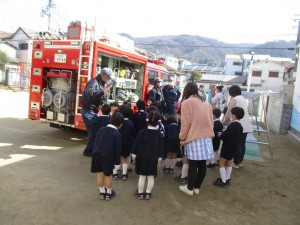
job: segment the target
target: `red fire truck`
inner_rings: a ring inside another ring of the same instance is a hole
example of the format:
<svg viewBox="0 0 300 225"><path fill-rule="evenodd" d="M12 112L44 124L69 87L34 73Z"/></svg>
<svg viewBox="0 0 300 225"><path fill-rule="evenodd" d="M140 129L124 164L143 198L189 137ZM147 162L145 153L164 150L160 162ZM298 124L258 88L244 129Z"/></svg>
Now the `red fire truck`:
<svg viewBox="0 0 300 225"><path fill-rule="evenodd" d="M107 96L108 102L116 101L121 102L129 99L133 104L139 99L146 99L147 94L154 84L154 78L158 77L162 78L167 76L168 72L164 67L150 62L145 53L134 48L130 49L121 48L117 43L112 43L109 39L105 38L97 39L94 30L81 25L81 22L71 22L68 28L67 36L63 39L55 38L46 38L34 40L33 47L31 77L29 108L28 115L30 119L49 122L51 127L70 127L85 130L85 126L81 116L81 98L85 85L89 79L96 76L100 69L107 66L113 70L116 77L116 83Z"/></svg>

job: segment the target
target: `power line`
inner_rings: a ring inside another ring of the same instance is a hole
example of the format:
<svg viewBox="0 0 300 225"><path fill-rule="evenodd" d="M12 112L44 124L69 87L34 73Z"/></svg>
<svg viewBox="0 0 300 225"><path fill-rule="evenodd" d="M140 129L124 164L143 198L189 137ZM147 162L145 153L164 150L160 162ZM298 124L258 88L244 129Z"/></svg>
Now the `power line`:
<svg viewBox="0 0 300 225"><path fill-rule="evenodd" d="M296 48L294 47L253 47L247 46L249 47L241 46L216 46L198 45L181 45L163 44L159 44L141 43L136 43L136 45L152 46L169 47L183 47L200 48L223 48L244 49L251 49L255 50L256 49L273 50L293 50Z"/></svg>

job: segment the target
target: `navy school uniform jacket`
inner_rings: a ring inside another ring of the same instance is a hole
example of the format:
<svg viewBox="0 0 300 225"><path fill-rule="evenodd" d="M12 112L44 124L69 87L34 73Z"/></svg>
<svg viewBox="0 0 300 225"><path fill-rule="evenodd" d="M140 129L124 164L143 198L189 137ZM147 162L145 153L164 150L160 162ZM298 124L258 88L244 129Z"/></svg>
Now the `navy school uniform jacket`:
<svg viewBox="0 0 300 225"><path fill-rule="evenodd" d="M144 111L138 111L140 112L135 112L132 117L132 121L134 125L135 129L135 136L137 135L139 131L146 128L147 126L146 117L147 119L147 113Z"/></svg>
<svg viewBox="0 0 300 225"><path fill-rule="evenodd" d="M164 153L164 141L163 136L159 130L149 129L147 128L140 131L139 132L132 147L132 153L136 155L136 157L140 159L153 160L158 160L158 159L163 157Z"/></svg>
<svg viewBox="0 0 300 225"><path fill-rule="evenodd" d="M93 149L93 154L98 154L104 158L108 159L113 161L114 165L120 165L121 150L121 146L122 142L121 135L117 128L114 126L109 124L105 127L100 128L96 136L96 137Z"/></svg>
<svg viewBox="0 0 300 225"><path fill-rule="evenodd" d="M99 116L97 119L96 117L95 124L96 124L95 127L95 134L97 134L98 130L103 127L107 126L109 123L110 117L107 115L102 115L103 116Z"/></svg>
<svg viewBox="0 0 300 225"><path fill-rule="evenodd" d="M133 122L127 119L125 119L119 131L121 133L122 137L122 148L130 148L132 145L134 141L135 135L135 128Z"/></svg>
<svg viewBox="0 0 300 225"><path fill-rule="evenodd" d="M223 142L223 147L228 146L228 147L232 146L236 147L240 145L241 137L242 139L243 128L239 121L233 121L233 123L232 121L221 135L220 138Z"/></svg>

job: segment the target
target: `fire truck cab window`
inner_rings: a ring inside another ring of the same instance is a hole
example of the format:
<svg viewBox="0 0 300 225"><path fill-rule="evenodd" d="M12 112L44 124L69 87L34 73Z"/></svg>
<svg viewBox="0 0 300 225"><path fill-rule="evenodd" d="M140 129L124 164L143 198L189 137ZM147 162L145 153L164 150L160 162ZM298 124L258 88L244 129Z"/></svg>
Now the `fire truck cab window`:
<svg viewBox="0 0 300 225"><path fill-rule="evenodd" d="M157 76L158 78L158 72L153 70L149 69L148 80L148 84L150 85L154 85L154 80Z"/></svg>

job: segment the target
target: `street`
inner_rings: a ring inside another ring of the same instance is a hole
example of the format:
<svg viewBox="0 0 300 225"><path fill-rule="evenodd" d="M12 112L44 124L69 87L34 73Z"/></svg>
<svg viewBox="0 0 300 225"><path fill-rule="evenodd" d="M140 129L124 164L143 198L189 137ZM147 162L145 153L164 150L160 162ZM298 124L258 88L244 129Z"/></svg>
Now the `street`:
<svg viewBox="0 0 300 225"><path fill-rule="evenodd" d="M117 195L112 201L102 201L98 199L98 192L95 174L90 173L90 158L81 155L87 141L86 133L81 131L68 131L50 128L49 124L27 119L28 92L15 92L8 90L0 90L0 101L1 105L0 118L0 224L5 225L36 224L41 225L66 224L75 225L90 224L100 224L107 225L112 224L140 225L161 224L165 225L174 224L222 224L239 225L253 224L257 225L276 224L299 224L300 198L299 192L300 188L299 174L300 170L300 142L288 135L281 135L271 132L271 138L274 156L270 156L268 147L261 146L264 161L257 161L245 160L244 167L234 170L232 174L232 184L227 188L215 187L212 183L219 175L218 168L208 168L206 177L198 195L188 196L178 190L179 183L174 180L175 176L180 174L180 168L176 168L173 175L163 173L161 168L154 185L153 196L151 200L138 200L134 195L138 180L132 164L133 172L129 174L129 178L126 182L120 179L112 182Z"/></svg>

